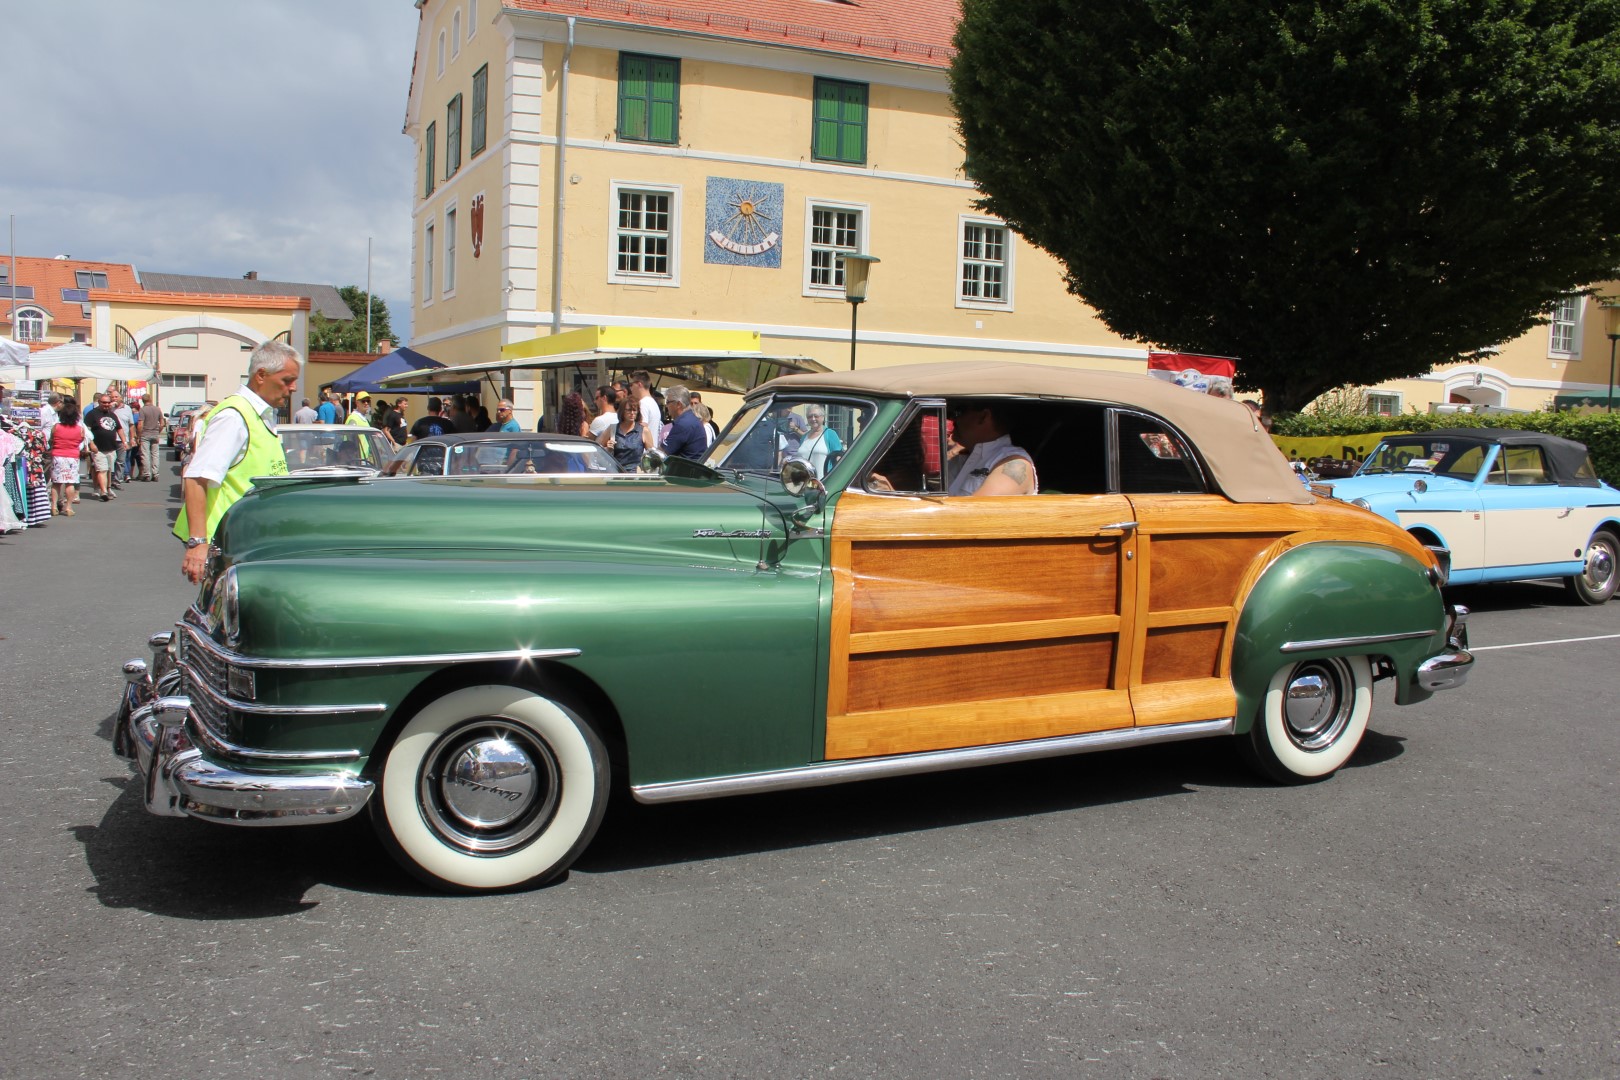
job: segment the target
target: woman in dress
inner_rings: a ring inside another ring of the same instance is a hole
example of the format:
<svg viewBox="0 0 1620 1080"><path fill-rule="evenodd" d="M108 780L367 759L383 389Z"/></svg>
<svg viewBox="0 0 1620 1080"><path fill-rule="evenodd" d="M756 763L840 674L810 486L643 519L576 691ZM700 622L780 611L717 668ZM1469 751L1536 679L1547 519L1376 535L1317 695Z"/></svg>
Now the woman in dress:
<svg viewBox="0 0 1620 1080"><path fill-rule="evenodd" d="M72 507L78 500L79 468L80 455L87 437L87 431L80 422L80 411L74 398L67 397L59 411L59 422L51 430L51 501L52 513L64 516L75 516Z"/></svg>
<svg viewBox="0 0 1620 1080"><path fill-rule="evenodd" d="M652 434L640 420L638 404L627 395L620 399L618 407L619 420L617 424L604 430L600 438L601 445L611 451L623 471L632 472L637 470L647 451L653 449Z"/></svg>

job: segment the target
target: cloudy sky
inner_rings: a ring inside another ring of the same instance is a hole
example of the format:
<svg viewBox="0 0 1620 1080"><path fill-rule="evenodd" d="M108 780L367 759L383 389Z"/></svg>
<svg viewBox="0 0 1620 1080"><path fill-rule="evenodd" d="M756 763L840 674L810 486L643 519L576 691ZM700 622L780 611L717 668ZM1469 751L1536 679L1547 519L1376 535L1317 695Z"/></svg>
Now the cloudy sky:
<svg viewBox="0 0 1620 1080"><path fill-rule="evenodd" d="M413 153L403 127L418 17L413 0L53 0L42 4L7 3L0 83L12 106L6 150L0 157L0 244L7 243L5 216L14 215L16 254L101 259L135 264L136 270L234 276L253 270L270 279L365 285L367 237L372 237L373 290L388 302L396 335L408 340L409 251Z"/></svg>

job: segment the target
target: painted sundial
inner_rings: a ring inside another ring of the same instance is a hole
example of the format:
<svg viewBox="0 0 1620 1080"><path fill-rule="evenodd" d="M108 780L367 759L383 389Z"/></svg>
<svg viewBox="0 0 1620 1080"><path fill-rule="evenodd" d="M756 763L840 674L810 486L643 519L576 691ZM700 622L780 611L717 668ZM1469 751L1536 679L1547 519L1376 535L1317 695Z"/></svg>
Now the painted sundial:
<svg viewBox="0 0 1620 1080"><path fill-rule="evenodd" d="M704 246L706 263L759 266L777 268L781 265L781 232L784 186L780 184L715 177L708 177L706 187L706 229L708 242Z"/></svg>

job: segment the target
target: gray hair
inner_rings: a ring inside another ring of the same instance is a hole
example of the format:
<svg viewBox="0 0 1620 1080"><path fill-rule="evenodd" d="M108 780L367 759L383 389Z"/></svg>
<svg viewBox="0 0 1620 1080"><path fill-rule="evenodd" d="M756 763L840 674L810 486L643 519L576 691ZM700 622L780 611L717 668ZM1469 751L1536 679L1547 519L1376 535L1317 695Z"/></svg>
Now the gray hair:
<svg viewBox="0 0 1620 1080"><path fill-rule="evenodd" d="M63 401L63 396L59 393L54 392L49 394L47 401L51 406L59 406Z"/></svg>
<svg viewBox="0 0 1620 1080"><path fill-rule="evenodd" d="M302 364L302 358L296 349L283 342L272 340L262 343L253 349L249 357L248 376L260 371L270 374L279 373L290 364Z"/></svg>
<svg viewBox="0 0 1620 1080"><path fill-rule="evenodd" d="M663 391L666 403L672 403L677 404L685 408L690 406L690 391L686 387L679 385L672 385Z"/></svg>

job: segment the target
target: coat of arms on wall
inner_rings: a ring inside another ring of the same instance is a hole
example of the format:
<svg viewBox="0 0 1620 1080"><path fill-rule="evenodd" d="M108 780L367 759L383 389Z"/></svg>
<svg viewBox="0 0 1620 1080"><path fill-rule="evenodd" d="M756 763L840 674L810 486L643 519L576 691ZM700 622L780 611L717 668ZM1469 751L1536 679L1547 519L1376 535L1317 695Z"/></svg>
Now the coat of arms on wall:
<svg viewBox="0 0 1620 1080"><path fill-rule="evenodd" d="M713 177L708 177L706 187L706 222L707 242L704 246L704 261L708 263L779 268L781 264L781 235L784 188L782 184Z"/></svg>
<svg viewBox="0 0 1620 1080"><path fill-rule="evenodd" d="M483 236L485 198L483 193L479 193L472 197L470 208L470 233L473 258L477 259L481 252Z"/></svg>

